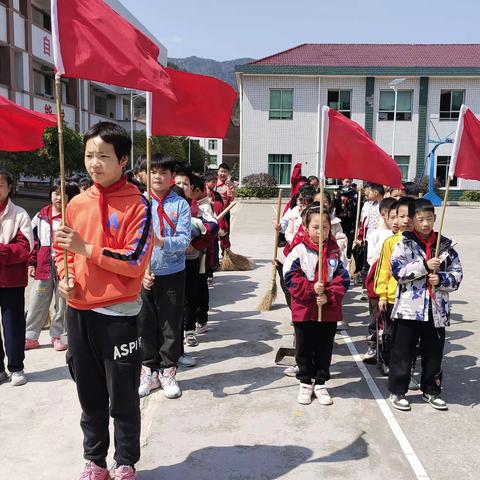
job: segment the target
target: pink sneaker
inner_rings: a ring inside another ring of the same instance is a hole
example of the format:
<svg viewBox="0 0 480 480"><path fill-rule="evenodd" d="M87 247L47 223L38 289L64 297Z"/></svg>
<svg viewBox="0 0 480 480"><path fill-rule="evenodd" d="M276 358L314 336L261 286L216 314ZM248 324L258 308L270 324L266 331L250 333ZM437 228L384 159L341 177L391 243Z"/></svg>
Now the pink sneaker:
<svg viewBox="0 0 480 480"><path fill-rule="evenodd" d="M109 469L100 467L92 461L85 465L86 466L79 480L110 480Z"/></svg>
<svg viewBox="0 0 480 480"><path fill-rule="evenodd" d="M136 480L137 476L135 470L130 466L120 466L115 469L114 474L114 480Z"/></svg>
<svg viewBox="0 0 480 480"><path fill-rule="evenodd" d="M26 338L25 341L25 345L24 350L29 350L37 348L40 346L38 340L35 340Z"/></svg>
<svg viewBox="0 0 480 480"><path fill-rule="evenodd" d="M63 351L67 350L68 347L69 346L63 343L62 344L60 337L52 337L51 342L54 348L54 350L59 351Z"/></svg>

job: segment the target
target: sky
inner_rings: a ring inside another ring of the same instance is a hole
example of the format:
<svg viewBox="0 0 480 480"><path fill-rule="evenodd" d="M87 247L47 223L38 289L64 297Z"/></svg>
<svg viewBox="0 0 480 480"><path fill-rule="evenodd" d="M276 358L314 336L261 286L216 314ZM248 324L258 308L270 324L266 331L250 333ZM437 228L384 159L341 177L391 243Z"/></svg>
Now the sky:
<svg viewBox="0 0 480 480"><path fill-rule="evenodd" d="M396 2L391 0L173 0L120 0L167 48L169 57L181 57L196 56L218 60L227 60L245 57L258 59L293 47L303 43L480 43L480 29L477 22L480 17L480 0L404 0Z"/></svg>

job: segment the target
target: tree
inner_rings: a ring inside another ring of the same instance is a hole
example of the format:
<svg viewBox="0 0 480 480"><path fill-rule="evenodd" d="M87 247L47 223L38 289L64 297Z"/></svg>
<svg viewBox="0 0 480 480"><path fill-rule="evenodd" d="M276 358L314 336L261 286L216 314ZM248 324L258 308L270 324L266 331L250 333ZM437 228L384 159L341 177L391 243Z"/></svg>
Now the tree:
<svg viewBox="0 0 480 480"><path fill-rule="evenodd" d="M30 152L0 152L3 165L14 175L16 181L20 175L33 176L39 177L43 179L47 178L52 181L59 176L60 172L58 145L58 135L56 127L46 128L44 135L44 142L45 146L36 151ZM64 127L64 136L65 166L67 177L75 171L84 170L84 153L82 136L78 133L71 129Z"/></svg>
<svg viewBox="0 0 480 480"><path fill-rule="evenodd" d="M181 139L178 137L170 137L172 136L164 137L154 136L152 139L152 154L162 153L170 155L175 160L181 162L185 162L187 159ZM135 160L146 154L146 132L144 131L135 131L133 136L134 138L133 145L134 143L134 158Z"/></svg>
<svg viewBox="0 0 480 480"><path fill-rule="evenodd" d="M190 158L190 164L194 170L205 171L206 167L209 163L209 155L207 151L201 147L198 141L190 140L190 143L188 137L181 137L181 141L185 153L187 164Z"/></svg>

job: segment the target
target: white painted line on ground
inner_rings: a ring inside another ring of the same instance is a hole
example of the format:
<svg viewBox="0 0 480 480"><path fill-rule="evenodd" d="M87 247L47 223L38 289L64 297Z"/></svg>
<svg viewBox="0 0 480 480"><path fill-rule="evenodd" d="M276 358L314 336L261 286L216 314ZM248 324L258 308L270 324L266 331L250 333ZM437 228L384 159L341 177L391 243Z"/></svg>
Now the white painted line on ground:
<svg viewBox="0 0 480 480"><path fill-rule="evenodd" d="M415 475L418 480L429 480L429 477L422 464L393 414L374 380L362 360L350 336L345 332L340 332L352 356L365 379L370 390L390 428L397 440Z"/></svg>

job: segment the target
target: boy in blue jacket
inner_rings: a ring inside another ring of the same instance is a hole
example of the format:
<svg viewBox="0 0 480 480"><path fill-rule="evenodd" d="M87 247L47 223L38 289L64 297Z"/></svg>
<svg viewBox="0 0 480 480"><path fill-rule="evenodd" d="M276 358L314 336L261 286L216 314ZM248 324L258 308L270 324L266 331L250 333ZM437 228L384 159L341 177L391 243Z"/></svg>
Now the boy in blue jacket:
<svg viewBox="0 0 480 480"><path fill-rule="evenodd" d="M150 272L146 272L142 292L142 309L139 316L144 357L139 390L139 396L146 396L154 389L162 387L167 398L176 398L182 395L176 379L176 371L183 344L183 313L185 289L185 251L191 241L191 214L188 202L171 190L175 168L175 162L170 156L158 154L152 157L151 179L152 187L152 212L155 243L152 255Z"/></svg>

